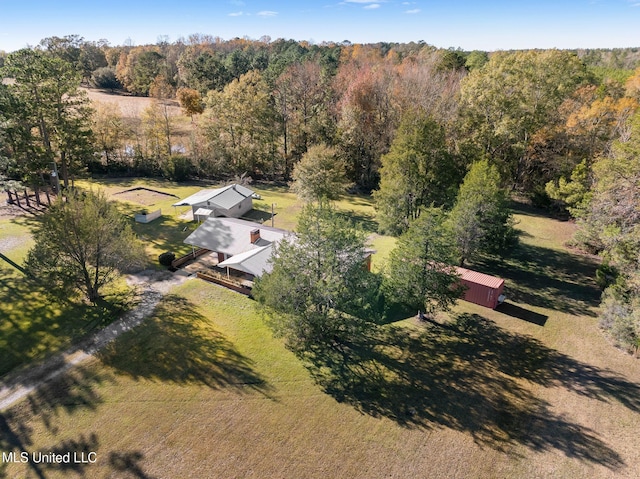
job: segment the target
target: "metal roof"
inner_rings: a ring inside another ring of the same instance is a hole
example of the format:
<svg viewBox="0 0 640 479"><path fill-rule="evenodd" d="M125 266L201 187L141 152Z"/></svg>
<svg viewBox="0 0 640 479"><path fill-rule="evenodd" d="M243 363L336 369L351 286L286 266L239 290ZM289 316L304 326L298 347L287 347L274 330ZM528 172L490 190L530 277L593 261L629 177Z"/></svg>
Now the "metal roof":
<svg viewBox="0 0 640 479"><path fill-rule="evenodd" d="M504 283L504 279L471 270L465 268L457 267L456 269L458 274L461 276L461 280L470 282L486 286L492 288L498 288Z"/></svg>
<svg viewBox="0 0 640 479"><path fill-rule="evenodd" d="M241 219L220 217L216 218L209 217L190 235L185 239L184 243L213 251L235 255L279 241L290 233L284 230L270 227ZM260 239L255 244L251 242L251 230L260 229Z"/></svg>
<svg viewBox="0 0 640 479"><path fill-rule="evenodd" d="M203 208L199 208L195 211L194 215L199 216L208 216L214 211L209 209Z"/></svg>
<svg viewBox="0 0 640 479"><path fill-rule="evenodd" d="M225 210L229 210L240 203L252 194L246 195L243 194L234 187L237 185L232 185L224 189L211 198L207 200L207 205L216 206Z"/></svg>
<svg viewBox="0 0 640 479"><path fill-rule="evenodd" d="M225 209L230 209L238 204L248 197L251 197L255 192L241 185L233 184L222 188L214 189L204 189L182 200L173 204L172 206L188 206L210 203L210 206L216 206Z"/></svg>
<svg viewBox="0 0 640 479"><path fill-rule="evenodd" d="M220 189L204 189L188 197L173 204L172 206L184 206L189 205L189 206L204 202L205 202L210 198L214 196Z"/></svg>
<svg viewBox="0 0 640 479"><path fill-rule="evenodd" d="M256 276L260 276L265 272L270 272L272 269L272 265L269 261L273 252L273 245L269 243L269 245L247 251L233 256L218 264L219 267L228 267L248 273Z"/></svg>

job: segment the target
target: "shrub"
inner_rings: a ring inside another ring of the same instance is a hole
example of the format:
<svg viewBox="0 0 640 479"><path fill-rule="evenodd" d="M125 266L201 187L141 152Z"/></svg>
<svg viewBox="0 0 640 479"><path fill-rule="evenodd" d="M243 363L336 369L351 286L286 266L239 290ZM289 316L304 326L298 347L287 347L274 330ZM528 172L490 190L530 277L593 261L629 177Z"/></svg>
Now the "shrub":
<svg viewBox="0 0 640 479"><path fill-rule="evenodd" d="M190 158L180 155L172 155L167 163L166 168L165 175L172 180L179 182L188 180L193 170L193 164Z"/></svg>
<svg viewBox="0 0 640 479"><path fill-rule="evenodd" d="M604 290L616 282L616 280L618 277L618 272L616 268L608 263L609 262L605 260L598 268L596 271L596 275L595 280L599 287Z"/></svg>
<svg viewBox="0 0 640 479"><path fill-rule="evenodd" d="M97 88L113 90L120 89L123 87L116 77L115 70L112 68L106 67L102 67L95 70L92 74L91 84Z"/></svg>
<svg viewBox="0 0 640 479"><path fill-rule="evenodd" d="M175 254L172 252L165 252L161 254L160 254L158 258L159 262L161 265L169 267L175 259Z"/></svg>

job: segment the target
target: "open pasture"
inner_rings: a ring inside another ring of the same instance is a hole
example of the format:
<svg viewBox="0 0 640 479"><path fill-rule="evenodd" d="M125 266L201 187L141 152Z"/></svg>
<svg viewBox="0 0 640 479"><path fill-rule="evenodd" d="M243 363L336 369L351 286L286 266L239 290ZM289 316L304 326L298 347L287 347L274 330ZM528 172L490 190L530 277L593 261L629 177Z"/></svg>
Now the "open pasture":
<svg viewBox="0 0 640 479"><path fill-rule="evenodd" d="M135 96L118 93L111 93L106 91L95 89L85 89L89 98L92 102L111 103L117 105L122 114L125 118L137 119L141 117L145 109L152 105L153 99L149 97ZM169 103L169 112L172 117L176 117L181 115L179 103L172 99Z"/></svg>

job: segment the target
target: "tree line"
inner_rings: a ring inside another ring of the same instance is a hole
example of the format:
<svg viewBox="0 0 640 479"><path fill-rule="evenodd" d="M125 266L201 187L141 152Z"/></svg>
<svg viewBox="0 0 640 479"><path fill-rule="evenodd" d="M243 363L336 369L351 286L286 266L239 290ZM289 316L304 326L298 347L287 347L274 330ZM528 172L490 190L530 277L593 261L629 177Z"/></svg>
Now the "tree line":
<svg viewBox="0 0 640 479"><path fill-rule="evenodd" d="M246 174L264 178L289 180L295 165L312 145L334 146L347 167L348 179L361 191L372 191L387 183L383 158L394 155L402 136L422 134L431 143L420 146L433 152L427 170L410 173L407 181L423 184L411 199L419 204L431 201L428 194L441 197L435 203L448 203L470 164L485 156L498 167L505 182L543 201L546 197L545 183L568 175L582 159L598 157L619 134L617 128L636 107L637 72L601 65L628 66L634 58L630 50L622 62L617 51L581 51L589 66L574 52L553 50L485 53L438 49L424 43L355 45L345 42L318 45L281 39L221 39L200 34L172 43L160 39L156 45L110 46L107 41L92 42L73 36L44 38L38 46L3 56L2 77L12 79L1 86L3 174L32 184L48 170L43 166L59 160L63 177L89 171L112 174L162 175L178 179ZM78 87L82 84L151 97L155 100L136 123L111 104L92 105ZM175 144L176 125L167 105L176 99L192 121L187 137Z"/></svg>
<svg viewBox="0 0 640 479"><path fill-rule="evenodd" d="M87 42L76 36L47 38L37 47L2 55L0 95L0 173L6 179L32 185L46 184L53 161L58 164L64 187L75 176L87 171L167 176L178 180L192 177L217 178L246 174L259 178L289 181L337 162L345 172L344 186L374 194L381 233L405 235L426 211L444 210L451 229L460 231L460 263L470 258L475 245L508 241L508 213L482 204L482 192L465 191L466 176L497 179L500 188L529 196L536 204L569 212L582 225L576 241L583 247L604 255L607 261L599 273L610 308L605 310L603 325L627 345L638 344L637 296L637 185L636 172L640 75L633 51L515 51L488 53L437 49L424 43L359 45L347 42L316 45L288 40L229 40L195 34L186 41L140 46L109 46L107 42ZM136 126L113 105L92 105L80 87L84 83L154 98ZM190 121L188 145L173 145L175 124L168 105L176 98ZM317 163L301 163L308 153Z"/></svg>

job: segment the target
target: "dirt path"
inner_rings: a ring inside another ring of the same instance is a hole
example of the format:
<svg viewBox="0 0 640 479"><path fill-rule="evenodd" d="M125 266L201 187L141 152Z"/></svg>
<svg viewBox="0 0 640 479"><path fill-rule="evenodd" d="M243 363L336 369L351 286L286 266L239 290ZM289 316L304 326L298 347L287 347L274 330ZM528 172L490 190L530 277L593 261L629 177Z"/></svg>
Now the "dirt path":
<svg viewBox="0 0 640 479"><path fill-rule="evenodd" d="M188 277L163 271L144 271L135 275L130 275L127 279L128 284L140 287L141 299L137 306L115 322L74 346L49 358L45 362L30 367L15 374L9 374L7 378L0 382L0 411L7 409L46 383L53 380L73 367L91 357L99 350L123 333L135 328L146 318L151 315L162 298L172 287L185 281Z"/></svg>

